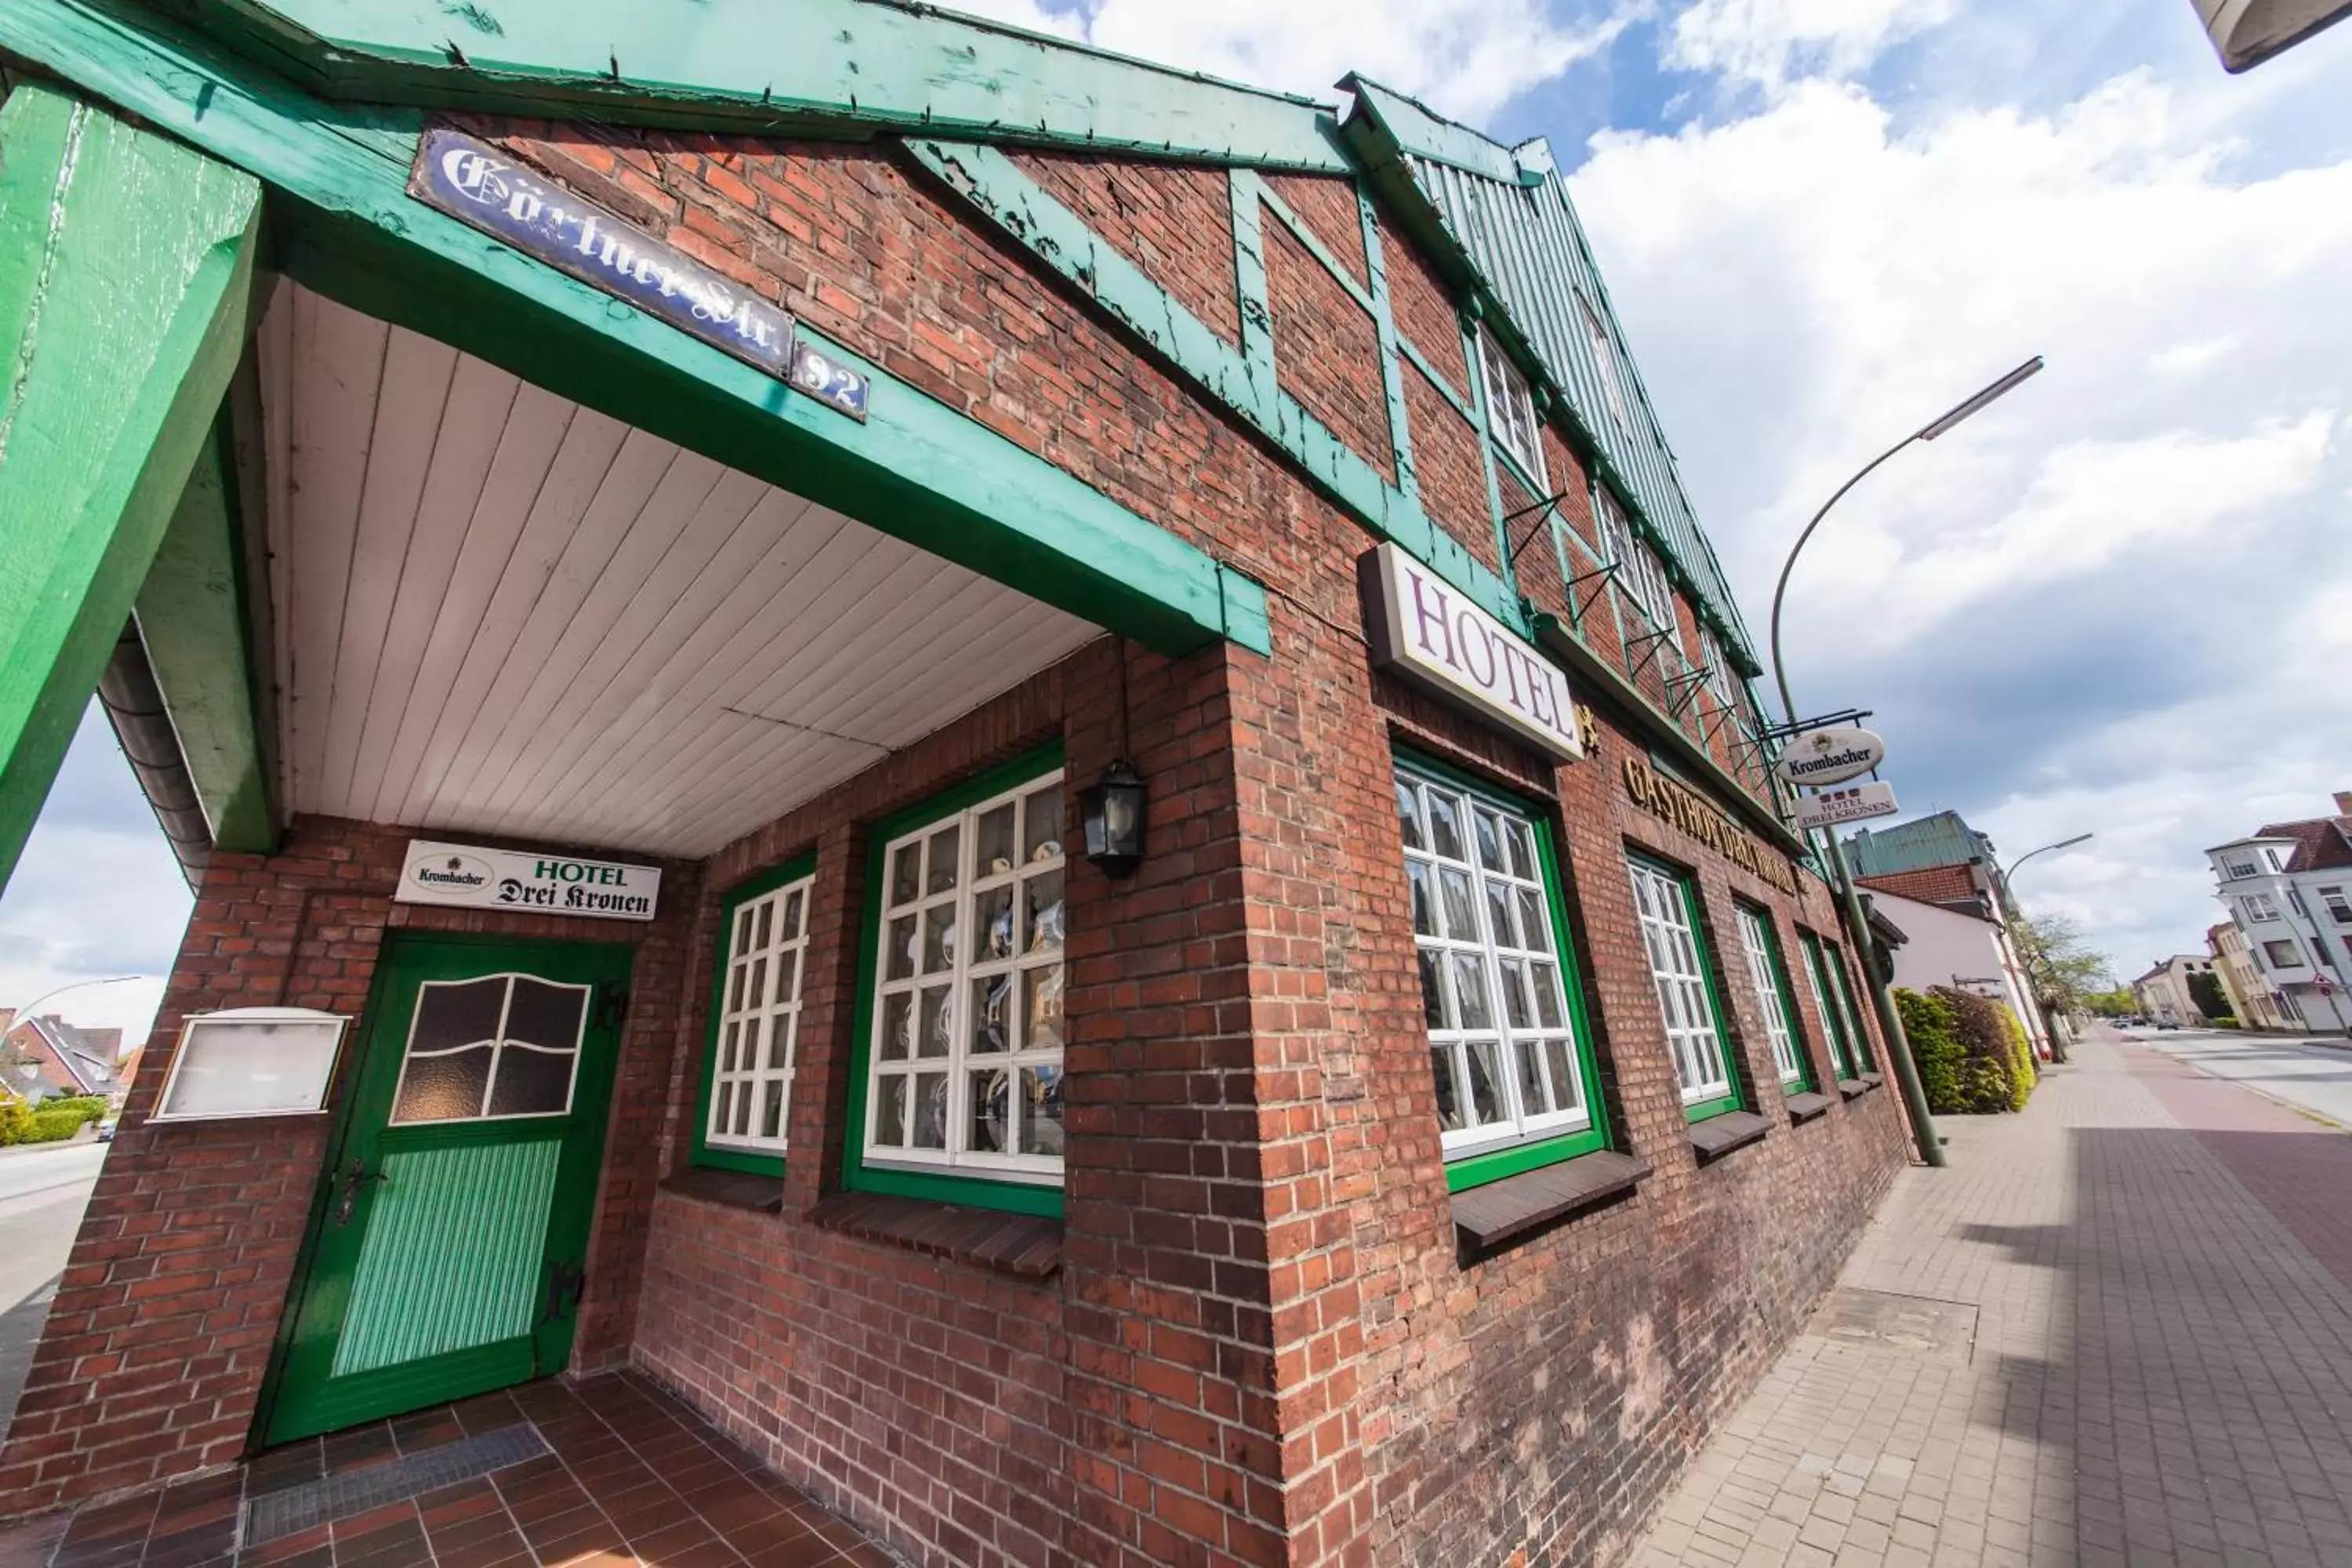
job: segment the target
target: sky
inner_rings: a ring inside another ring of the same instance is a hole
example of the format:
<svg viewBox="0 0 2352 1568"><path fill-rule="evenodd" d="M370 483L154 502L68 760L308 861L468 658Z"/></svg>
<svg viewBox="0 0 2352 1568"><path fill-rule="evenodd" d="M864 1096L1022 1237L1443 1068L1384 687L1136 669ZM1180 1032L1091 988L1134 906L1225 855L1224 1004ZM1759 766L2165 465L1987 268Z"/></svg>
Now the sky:
<svg viewBox="0 0 2352 1568"><path fill-rule="evenodd" d="M1867 460L2032 353L2046 372L1937 443L1908 448L1838 504L1791 580L1785 650L1801 707L1870 709L1906 815L1956 807L2010 856L2088 830L2091 843L2037 859L2017 883L2028 907L2073 916L2126 980L2165 953L2197 951L2220 911L2201 850L2272 821L2320 815L2352 781L2352 23L2238 78L2224 74L2183 0L977 0L964 7L1228 78L1319 95L1353 68L1508 142L1544 135L1564 169L1644 382L1759 644L1780 560L1811 512ZM52 1005L75 1021L144 1034L191 900L101 720L91 716L0 906L0 1006L70 982L135 973L148 980L79 990Z"/></svg>

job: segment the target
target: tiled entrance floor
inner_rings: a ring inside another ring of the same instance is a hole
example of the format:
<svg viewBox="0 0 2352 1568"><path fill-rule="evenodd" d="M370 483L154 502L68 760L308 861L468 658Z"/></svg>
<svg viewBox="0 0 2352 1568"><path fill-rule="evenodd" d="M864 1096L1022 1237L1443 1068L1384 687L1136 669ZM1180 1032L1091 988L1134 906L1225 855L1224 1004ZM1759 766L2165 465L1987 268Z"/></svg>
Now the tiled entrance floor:
<svg viewBox="0 0 2352 1568"><path fill-rule="evenodd" d="M551 1380L277 1448L230 1474L0 1530L0 1568L186 1568L222 1563L284 1568L624 1568L633 1563L698 1568L892 1568L896 1559L786 1482L652 1383L625 1372L567 1385ZM417 1459L441 1447L503 1433L494 1448L535 1432L546 1453L388 1503L365 1499L393 1488L354 1485L371 1468L398 1465L428 1478L436 1466ZM355 1511L263 1541L268 1518L288 1521L293 1502L355 1495ZM256 1521L253 1542L241 1539L242 1518Z"/></svg>

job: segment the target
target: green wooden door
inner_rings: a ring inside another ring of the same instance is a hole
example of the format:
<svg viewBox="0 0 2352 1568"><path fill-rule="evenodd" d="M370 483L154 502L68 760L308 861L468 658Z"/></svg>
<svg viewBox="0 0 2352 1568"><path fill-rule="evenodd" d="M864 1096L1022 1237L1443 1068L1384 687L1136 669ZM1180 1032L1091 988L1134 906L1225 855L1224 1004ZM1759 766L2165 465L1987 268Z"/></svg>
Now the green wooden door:
<svg viewBox="0 0 2352 1568"><path fill-rule="evenodd" d="M265 1437L276 1443L509 1384L562 1369L571 1351L631 951L620 945L394 935L389 941L363 1039L353 1097L327 1172L308 1267L300 1284Z"/></svg>

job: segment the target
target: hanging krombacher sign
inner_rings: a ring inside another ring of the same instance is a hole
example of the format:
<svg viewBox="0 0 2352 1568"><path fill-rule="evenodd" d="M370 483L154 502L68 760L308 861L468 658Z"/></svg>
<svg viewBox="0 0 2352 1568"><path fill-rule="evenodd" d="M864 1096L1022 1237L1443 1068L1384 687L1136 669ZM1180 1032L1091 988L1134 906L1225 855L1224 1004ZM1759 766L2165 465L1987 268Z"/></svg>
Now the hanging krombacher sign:
<svg viewBox="0 0 2352 1568"><path fill-rule="evenodd" d="M1622 775L1628 795L1636 803L1726 858L1741 868L1790 894L1799 890L1798 874L1793 864L1785 857L1765 847L1699 792L1658 772L1644 757L1628 755L1622 763Z"/></svg>

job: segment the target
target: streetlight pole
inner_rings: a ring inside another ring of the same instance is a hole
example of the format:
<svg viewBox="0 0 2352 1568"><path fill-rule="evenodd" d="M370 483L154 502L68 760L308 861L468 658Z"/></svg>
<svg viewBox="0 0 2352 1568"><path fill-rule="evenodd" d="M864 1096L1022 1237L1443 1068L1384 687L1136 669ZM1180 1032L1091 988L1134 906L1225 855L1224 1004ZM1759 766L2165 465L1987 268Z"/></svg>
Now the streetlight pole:
<svg viewBox="0 0 2352 1568"><path fill-rule="evenodd" d="M2006 868L1996 867L1998 896L2004 906L2004 920L2024 921L2021 906L2011 895L2011 881L2018 868L2037 856L2086 842L2096 835L2087 832L2035 848L2011 860ZM2054 992L2056 976L2042 949L2037 936L2026 943L2032 976L2037 985ZM2066 1042L2061 1037L2059 1021L2041 994L2032 999L2043 1016L2054 1062L2066 1061Z"/></svg>
<svg viewBox="0 0 2352 1568"><path fill-rule="evenodd" d="M1947 1163L1890 986L1870 958L1874 951L1865 912L1833 826L1822 832L1827 858L1853 952L1859 957L1906 1110L1926 1164L1938 1169ZM1784 594L1798 556L1835 504L1872 472L1915 442L1935 440L2041 371L2044 363L2038 354L1882 452L1839 488L1811 518L1792 546L1780 575L1772 602L1769 630L1773 665L1785 720L1793 726L1797 719L1781 650L1781 620Z"/></svg>

